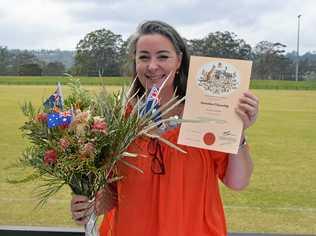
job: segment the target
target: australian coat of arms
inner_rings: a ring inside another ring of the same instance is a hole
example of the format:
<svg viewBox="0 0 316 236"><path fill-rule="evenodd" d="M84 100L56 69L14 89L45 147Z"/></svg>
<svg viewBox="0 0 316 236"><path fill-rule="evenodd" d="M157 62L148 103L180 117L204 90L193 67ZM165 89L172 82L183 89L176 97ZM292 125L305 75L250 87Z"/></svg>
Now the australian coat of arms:
<svg viewBox="0 0 316 236"><path fill-rule="evenodd" d="M225 96L230 94L238 88L240 84L240 77L237 69L233 65L219 61L215 61L210 63L204 64L200 69L197 75L197 83L199 87L203 90L205 95L214 96Z"/></svg>

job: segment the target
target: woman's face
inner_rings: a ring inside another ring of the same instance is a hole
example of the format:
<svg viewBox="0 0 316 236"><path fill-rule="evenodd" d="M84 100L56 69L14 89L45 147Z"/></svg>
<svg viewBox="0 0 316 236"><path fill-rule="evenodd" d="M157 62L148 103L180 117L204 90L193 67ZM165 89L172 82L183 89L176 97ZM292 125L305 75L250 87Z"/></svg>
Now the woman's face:
<svg viewBox="0 0 316 236"><path fill-rule="evenodd" d="M139 38L136 45L136 72L140 81L142 85L145 89L151 89L154 84L159 88L163 82L168 76L171 73L170 77L168 81L164 86L165 89L169 88L173 90L173 82L176 71L179 69L181 62L181 56L178 56L174 47L171 41L166 37L159 34L152 34L148 35L144 35Z"/></svg>

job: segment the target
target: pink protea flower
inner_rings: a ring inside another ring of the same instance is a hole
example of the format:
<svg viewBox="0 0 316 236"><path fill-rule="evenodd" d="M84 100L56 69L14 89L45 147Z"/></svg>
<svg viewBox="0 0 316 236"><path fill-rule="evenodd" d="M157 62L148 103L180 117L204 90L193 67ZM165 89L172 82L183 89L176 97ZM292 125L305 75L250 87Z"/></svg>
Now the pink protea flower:
<svg viewBox="0 0 316 236"><path fill-rule="evenodd" d="M79 138L78 140L78 144L81 146L83 146L86 142L84 138Z"/></svg>
<svg viewBox="0 0 316 236"><path fill-rule="evenodd" d="M77 112L75 115L74 119L70 125L70 129L73 129L79 137L80 136L85 136L86 128L88 127L88 123L90 116L89 112L85 112L77 111Z"/></svg>
<svg viewBox="0 0 316 236"><path fill-rule="evenodd" d="M68 147L70 144L69 140L68 140L64 138L62 138L61 140L60 138L59 144L62 150L65 151Z"/></svg>
<svg viewBox="0 0 316 236"><path fill-rule="evenodd" d="M80 153L82 155L80 156L82 160L83 159L84 159L90 156L94 155L95 151L95 145L92 143L86 143Z"/></svg>
<svg viewBox="0 0 316 236"><path fill-rule="evenodd" d="M103 134L107 133L107 124L104 120L103 118L98 117L94 117L94 121L91 128L92 128L91 131L94 132L105 133Z"/></svg>
<svg viewBox="0 0 316 236"><path fill-rule="evenodd" d="M47 113L41 112L39 113L38 113L35 119L40 122L46 122L48 118L46 117L48 117Z"/></svg>
<svg viewBox="0 0 316 236"><path fill-rule="evenodd" d="M94 144L90 143L86 143L88 144L85 144L84 149L85 153L92 154L95 152L95 148Z"/></svg>
<svg viewBox="0 0 316 236"><path fill-rule="evenodd" d="M81 112L77 111L79 112L75 113L74 119L71 124L72 126L81 125L86 125L88 122L90 116L89 112Z"/></svg>
<svg viewBox="0 0 316 236"><path fill-rule="evenodd" d="M57 154L55 150L53 149L49 149L51 150L47 150L45 153L44 158L44 164L48 166L48 165L52 165L56 163L57 159Z"/></svg>

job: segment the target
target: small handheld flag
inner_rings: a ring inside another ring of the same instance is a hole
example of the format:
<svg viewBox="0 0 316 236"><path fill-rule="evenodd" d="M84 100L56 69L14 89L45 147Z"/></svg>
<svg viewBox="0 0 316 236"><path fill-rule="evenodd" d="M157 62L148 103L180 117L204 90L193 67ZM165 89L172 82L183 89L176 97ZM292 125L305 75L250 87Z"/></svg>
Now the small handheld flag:
<svg viewBox="0 0 316 236"><path fill-rule="evenodd" d="M147 97L144 105L142 109L141 110L141 115L143 116L149 112L152 114L158 110L160 106L159 103L159 94L163 88L170 77L172 73L171 71L170 73L166 79L163 82L160 87L157 87L156 84L154 84L149 93ZM160 120L161 120L161 112L158 112L153 119L156 122Z"/></svg>
<svg viewBox="0 0 316 236"><path fill-rule="evenodd" d="M159 108L159 100L158 96L159 94L159 89L154 85L149 93L149 94L146 99L145 103L142 109L141 110L141 115L143 116L148 113L154 114L152 113L156 112ZM160 120L161 118L161 114L160 112L152 119L156 122Z"/></svg>
<svg viewBox="0 0 316 236"><path fill-rule="evenodd" d="M59 82L58 83L57 87L54 93L43 103L44 107L55 111L62 111L63 109L64 104L63 97L61 89L61 86Z"/></svg>

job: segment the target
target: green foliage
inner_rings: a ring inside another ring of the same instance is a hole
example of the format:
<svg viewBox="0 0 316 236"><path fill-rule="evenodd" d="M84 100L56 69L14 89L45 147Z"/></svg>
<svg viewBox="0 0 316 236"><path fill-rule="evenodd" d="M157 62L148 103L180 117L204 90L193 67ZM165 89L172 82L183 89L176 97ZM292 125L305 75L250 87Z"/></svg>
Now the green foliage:
<svg viewBox="0 0 316 236"><path fill-rule="evenodd" d="M32 53L44 64L57 63L68 69L74 64L74 56L75 52L70 50L62 50L58 49L52 50L41 49L39 50L31 50Z"/></svg>
<svg viewBox="0 0 316 236"><path fill-rule="evenodd" d="M214 33L209 33L205 38L199 39L187 40L191 55L204 56L221 57L225 58L246 59L251 59L251 46L242 39L237 38L237 35L231 32L227 31L223 32L218 31Z"/></svg>
<svg viewBox="0 0 316 236"><path fill-rule="evenodd" d="M273 43L266 41L262 41L255 46L254 51L253 65L252 76L253 79L268 80L275 80L280 79L289 78L292 73L293 76L295 72L294 70L295 66L285 55L285 47L287 46L280 43Z"/></svg>
<svg viewBox="0 0 316 236"><path fill-rule="evenodd" d="M43 75L50 76L61 76L65 73L66 69L64 64L61 62L56 61L54 62L50 62L46 65L44 66L43 71Z"/></svg>
<svg viewBox="0 0 316 236"><path fill-rule="evenodd" d="M120 73L119 69L121 44L122 46L123 42L121 35L115 34L109 30L104 29L100 29L89 33L81 40L79 42L76 47L75 65L78 69L80 74L83 74L96 76L113 75L117 75Z"/></svg>
<svg viewBox="0 0 316 236"><path fill-rule="evenodd" d="M35 63L31 63L29 64L23 64L19 66L19 75L24 76L40 76L42 75L42 71L41 66Z"/></svg>
<svg viewBox="0 0 316 236"><path fill-rule="evenodd" d="M69 85L71 92L71 94L66 98L64 102L66 107L70 107L73 106L78 107L83 110L84 110L88 109L91 104L92 104L93 100L92 96L89 94L88 90L85 89L81 87L80 79L72 78L71 77Z"/></svg>
<svg viewBox="0 0 316 236"><path fill-rule="evenodd" d="M2 48L0 51L2 51L0 61L3 60L2 70L0 70L0 75L41 75L41 70L39 61L34 54L29 51L25 50L9 50L6 48Z"/></svg>
<svg viewBox="0 0 316 236"><path fill-rule="evenodd" d="M312 71L309 71L305 73L304 76L304 80L309 81L313 81L311 80L316 81L316 72Z"/></svg>
<svg viewBox="0 0 316 236"><path fill-rule="evenodd" d="M30 119L33 119L37 113L36 110L31 102L25 102L21 107L22 113L27 117Z"/></svg>
<svg viewBox="0 0 316 236"><path fill-rule="evenodd" d="M5 75L7 72L8 68L10 64L10 60L9 51L7 48L8 47L4 47L0 46L0 75Z"/></svg>

